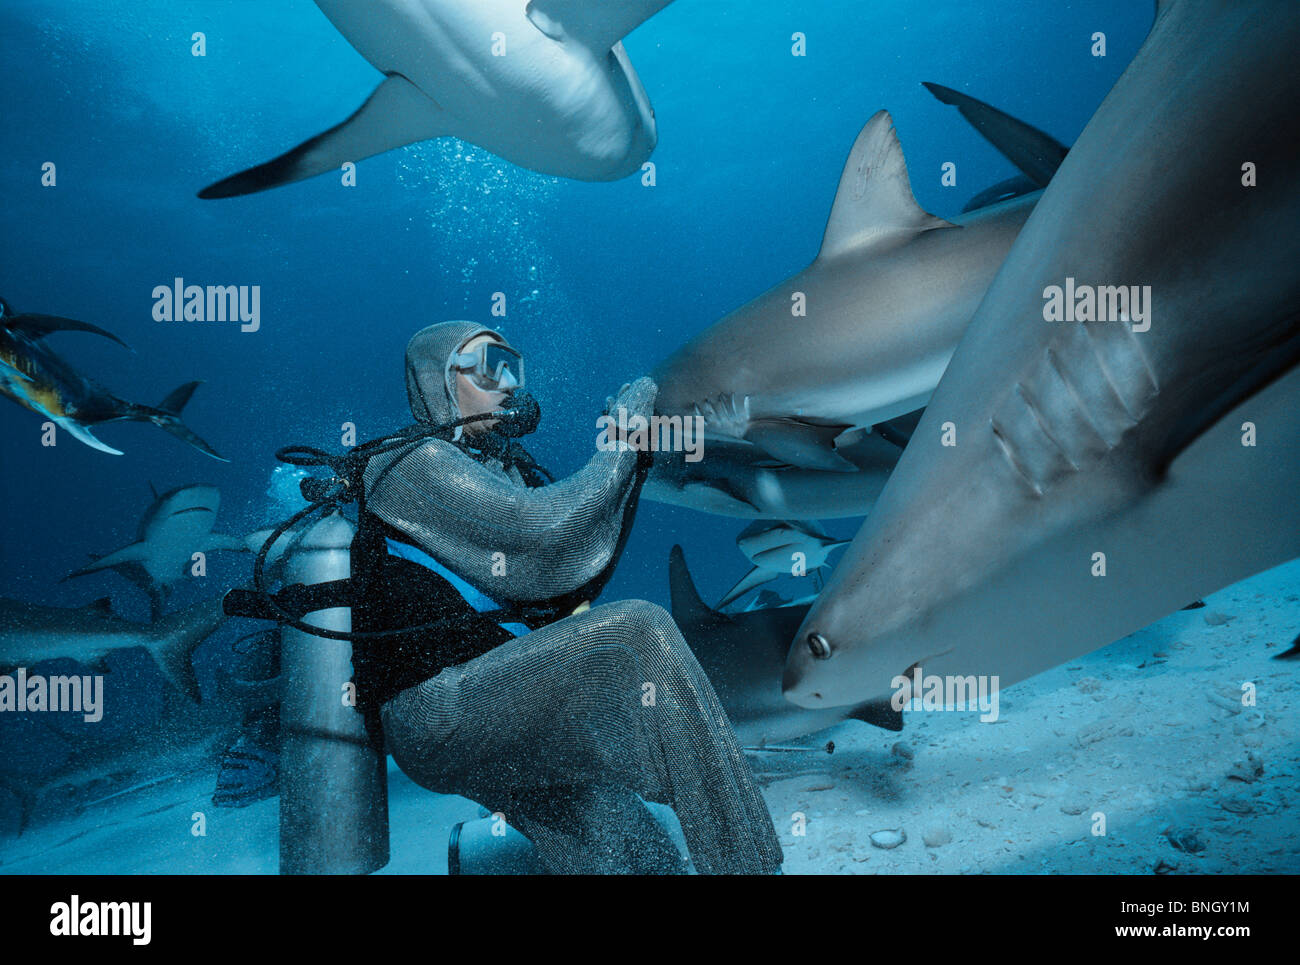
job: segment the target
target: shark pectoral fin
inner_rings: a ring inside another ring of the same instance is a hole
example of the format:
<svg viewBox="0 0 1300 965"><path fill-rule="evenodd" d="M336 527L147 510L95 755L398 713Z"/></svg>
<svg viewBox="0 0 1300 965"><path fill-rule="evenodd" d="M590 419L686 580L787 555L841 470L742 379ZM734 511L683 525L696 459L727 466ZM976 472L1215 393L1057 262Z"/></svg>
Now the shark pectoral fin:
<svg viewBox="0 0 1300 965"><path fill-rule="evenodd" d="M716 609L722 609L751 590L765 583L773 581L780 574L771 570L766 570L758 566L754 566L724 595L717 605Z"/></svg>
<svg viewBox="0 0 1300 965"><path fill-rule="evenodd" d="M901 731L903 727L903 716L901 711L894 709L890 700L883 699L866 703L854 709L849 718L873 725L891 731Z"/></svg>
<svg viewBox="0 0 1300 965"><path fill-rule="evenodd" d="M608 51L617 42L645 21L668 5L672 0L602 0L598 4L587 0L530 0L526 8L526 16L540 31L555 41L574 40L598 52Z"/></svg>
<svg viewBox="0 0 1300 965"><path fill-rule="evenodd" d="M82 426L69 418L60 418L53 421L83 443L95 449L114 455L123 455L124 453L105 444L96 438L87 427Z"/></svg>
<svg viewBox="0 0 1300 965"><path fill-rule="evenodd" d="M246 539L223 534L211 533L207 540L206 551L228 551L247 552L251 550Z"/></svg>
<svg viewBox="0 0 1300 965"><path fill-rule="evenodd" d="M824 259L872 248L897 245L926 230L956 226L923 210L917 203L911 190L905 158L889 113L883 110L873 115L858 135L843 170L818 257Z"/></svg>
<svg viewBox="0 0 1300 965"><path fill-rule="evenodd" d="M149 550L148 546L142 542L136 542L95 560L68 575L65 579L70 579L124 564L142 562L148 558Z"/></svg>
<svg viewBox="0 0 1300 965"><path fill-rule="evenodd" d="M355 162L407 144L451 133L442 109L409 80L398 74L389 74L359 109L345 121L271 161L228 177L201 190L197 196L204 199L222 198L254 193L337 169L345 162Z"/></svg>
<svg viewBox="0 0 1300 965"><path fill-rule="evenodd" d="M756 420L746 428L744 438L783 463L791 466L835 472L856 472L859 468L834 450L834 440L844 431L842 426L821 426L790 420Z"/></svg>
<svg viewBox="0 0 1300 965"><path fill-rule="evenodd" d="M941 102L955 107L981 135L1039 187L1046 187L1069 151L1066 147L1044 132L997 109L973 97L937 84L923 82L923 86Z"/></svg>

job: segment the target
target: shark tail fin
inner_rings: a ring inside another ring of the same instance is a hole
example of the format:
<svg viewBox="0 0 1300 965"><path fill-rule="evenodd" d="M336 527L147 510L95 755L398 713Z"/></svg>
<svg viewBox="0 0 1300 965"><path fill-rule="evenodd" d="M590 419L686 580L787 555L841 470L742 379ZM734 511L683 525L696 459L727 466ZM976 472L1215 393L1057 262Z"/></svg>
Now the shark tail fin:
<svg viewBox="0 0 1300 965"><path fill-rule="evenodd" d="M405 145L450 133L442 109L409 80L397 73L388 75L359 109L343 122L270 161L230 176L199 191L200 199L217 199L251 194L339 169L346 162L355 162Z"/></svg>
<svg viewBox="0 0 1300 965"><path fill-rule="evenodd" d="M1298 635L1292 642L1291 646L1285 651L1276 655L1274 659L1295 659L1300 658L1300 635Z"/></svg>
<svg viewBox="0 0 1300 965"><path fill-rule="evenodd" d="M156 407L133 405L127 414L127 418L143 421L150 421L164 430L215 459L225 462L229 461L183 423L180 417L181 411L188 402L201 382L195 381L182 385L173 391Z"/></svg>
<svg viewBox="0 0 1300 965"><path fill-rule="evenodd" d="M1046 133L975 98L942 85L923 82L923 86L941 102L956 107L980 134L1039 187L1046 187L1065 157L1068 149Z"/></svg>
<svg viewBox="0 0 1300 965"><path fill-rule="evenodd" d="M200 700L200 688L193 668L192 657L199 644L214 632L227 618L222 607L222 598L218 597L191 606L161 618L154 623L150 642L147 646L163 674L174 686L196 703Z"/></svg>
<svg viewBox="0 0 1300 965"><path fill-rule="evenodd" d="M670 602L673 618L679 627L715 622L726 617L709 607L700 596L687 566L683 550L680 545L674 545L670 551L669 568Z"/></svg>

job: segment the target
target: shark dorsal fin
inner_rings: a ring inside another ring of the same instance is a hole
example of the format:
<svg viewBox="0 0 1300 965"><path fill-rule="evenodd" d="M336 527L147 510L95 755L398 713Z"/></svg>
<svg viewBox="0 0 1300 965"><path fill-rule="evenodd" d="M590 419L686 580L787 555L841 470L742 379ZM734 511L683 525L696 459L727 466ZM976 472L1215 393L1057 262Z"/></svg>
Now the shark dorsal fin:
<svg viewBox="0 0 1300 965"><path fill-rule="evenodd" d="M672 0L601 0L597 4L587 0L530 0L526 8L527 18L543 33L555 40L574 40L597 52L608 51L625 36L668 4Z"/></svg>
<svg viewBox="0 0 1300 965"><path fill-rule="evenodd" d="M725 615L718 613L706 604L700 596L688 569L681 545L674 545L670 553L669 572L670 596L672 615L679 627L695 626L712 623L726 619Z"/></svg>
<svg viewBox="0 0 1300 965"><path fill-rule="evenodd" d="M905 160L890 114L883 109L872 116L857 137L843 171L818 257L825 259L878 246L893 246L925 230L954 226L920 208L912 193Z"/></svg>
<svg viewBox="0 0 1300 965"><path fill-rule="evenodd" d="M114 615L111 597L106 597L98 598L86 605L86 609L91 610L106 615Z"/></svg>

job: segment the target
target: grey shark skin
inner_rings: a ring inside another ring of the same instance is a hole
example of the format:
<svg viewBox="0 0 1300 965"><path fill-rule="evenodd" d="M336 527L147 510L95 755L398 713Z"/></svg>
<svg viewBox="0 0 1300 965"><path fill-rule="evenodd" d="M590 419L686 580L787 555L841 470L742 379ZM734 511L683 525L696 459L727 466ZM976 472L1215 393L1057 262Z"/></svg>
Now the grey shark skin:
<svg viewBox="0 0 1300 965"><path fill-rule="evenodd" d="M201 695L191 662L194 650L226 620L219 598L201 602L168 615L150 624L138 624L115 615L107 598L79 608L50 607L0 597L0 668L32 667L38 661L67 657L94 666L109 651L142 646L151 653L165 677L192 700L197 702Z"/></svg>
<svg viewBox="0 0 1300 965"><path fill-rule="evenodd" d="M836 452L836 436L855 427L869 427L924 407L980 300L1036 202L1037 194L1015 198L945 222L921 210L912 196L905 160L888 111L879 111L862 129L851 151L838 188L819 255L810 266L719 321L657 366L652 375L660 389L656 407L661 414L703 415L707 436L746 440L783 463L804 468L851 472L855 467ZM806 318L792 315L797 292L806 297Z"/></svg>
<svg viewBox="0 0 1300 965"><path fill-rule="evenodd" d="M50 349L43 338L56 331L80 331L107 337L125 346L115 335L88 323L49 315L17 313L0 298L0 393L39 415L44 416L88 446L110 454L121 455L120 451L110 447L92 435L91 426L117 421L149 421L216 460L228 461L181 422L180 412L200 383L195 381L179 387L156 407L129 402L120 398L81 373Z"/></svg>
<svg viewBox="0 0 1300 965"><path fill-rule="evenodd" d="M877 703L855 709L843 707L809 710L798 707L782 698L781 675L789 639L807 612L807 604L725 614L708 607L700 597L689 572L681 546L674 546L670 555L670 587L672 616L715 689L743 747L757 747L807 736L851 718L890 730L902 730L902 714Z"/></svg>
<svg viewBox="0 0 1300 965"><path fill-rule="evenodd" d="M160 615L172 585L187 576L195 552L236 551L249 551L244 539L212 532L220 506L220 493L216 486L190 484L157 496L140 521L136 541L120 549L98 558L70 574L66 580L113 568L149 595L155 620Z"/></svg>
<svg viewBox="0 0 1300 965"><path fill-rule="evenodd" d="M546 174L591 181L616 180L639 170L657 144L657 128L650 102L620 40L672 0L453 0L317 0L317 6L360 54L386 76L367 101L347 120L271 161L225 179L200 191L199 198L220 198L248 194L311 177L411 143L444 136L456 136L517 165Z"/></svg>
<svg viewBox="0 0 1300 965"><path fill-rule="evenodd" d="M857 468L853 473L798 467L778 462L751 443L733 439L713 439L704 445L704 458L691 464L677 453L657 452L654 467L643 487L644 498L718 515L747 519L829 519L866 515L883 489L901 454L901 449L875 432L857 430L837 440L835 454Z"/></svg>
<svg viewBox="0 0 1300 965"><path fill-rule="evenodd" d="M925 674L987 674L1007 685L1118 639L1212 591L1300 554L1300 373L1300 284L1293 230L1300 219L1300 158L1294 150L1294 119L1300 111L1300 77L1292 62L1300 37L1300 7L1291 4L1175 0L1161 4L1152 32L1063 162L981 305L884 493L792 642L784 680L786 697L806 707L850 703L893 693L895 677L917 664ZM1151 285L1148 329L1121 321L1045 322L1045 290L1069 277L1088 285ZM1243 186L1243 163L1257 165L1258 187ZM1257 426L1259 445L1242 445L1246 422ZM955 425L956 446L940 445L944 423ZM1103 552L1106 575L1092 575Z"/></svg>

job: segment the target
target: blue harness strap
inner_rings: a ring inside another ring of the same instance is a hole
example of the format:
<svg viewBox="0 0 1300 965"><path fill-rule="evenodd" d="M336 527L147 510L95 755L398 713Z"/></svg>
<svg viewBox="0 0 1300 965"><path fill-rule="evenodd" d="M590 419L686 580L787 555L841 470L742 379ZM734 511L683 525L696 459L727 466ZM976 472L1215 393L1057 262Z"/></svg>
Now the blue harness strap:
<svg viewBox="0 0 1300 965"><path fill-rule="evenodd" d="M385 536L385 541L389 555L396 556L421 566L437 574L447 581L476 612L483 613L503 609L502 605L496 602L443 565L419 548ZM498 624L517 638L532 631L523 623L511 622Z"/></svg>

